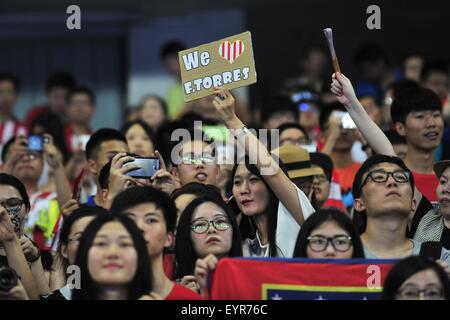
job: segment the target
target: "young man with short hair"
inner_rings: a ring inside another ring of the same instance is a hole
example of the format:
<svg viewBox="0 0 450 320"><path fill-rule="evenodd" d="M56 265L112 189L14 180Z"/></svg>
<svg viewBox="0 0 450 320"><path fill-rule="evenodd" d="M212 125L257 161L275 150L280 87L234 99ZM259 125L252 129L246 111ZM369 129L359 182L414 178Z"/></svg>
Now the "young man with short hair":
<svg viewBox="0 0 450 320"><path fill-rule="evenodd" d="M128 152L129 150L126 138L123 134L116 130L108 128L103 128L95 132L90 138L86 145L86 160L87 158L86 170L94 177L97 188L97 193L94 195L89 197L87 201L87 205L96 205L102 206L103 203L102 198L101 188L98 181L98 176L102 167L119 152Z"/></svg>
<svg viewBox="0 0 450 320"><path fill-rule="evenodd" d="M365 231L361 236L363 243L366 258L376 258L397 259L419 254L422 246L421 242L407 238L406 234L408 223L408 218L411 212L415 210L417 204L414 198L414 176L400 158L383 155L374 155L366 160L358 171L354 181L352 191L355 199L354 208L360 212L365 211L367 218L367 226ZM450 263L450 252L442 248L440 259Z"/></svg>
<svg viewBox="0 0 450 320"><path fill-rule="evenodd" d="M193 291L171 281L166 274L164 268L164 248L171 246L176 222L176 208L174 203L166 193L148 186L144 187L134 187L126 190L118 194L115 198L110 209L113 214L125 214L135 221L137 225L142 231L147 244L148 252L151 258L153 275L153 292L160 296L166 300L201 300L201 296L197 294Z"/></svg>
<svg viewBox="0 0 450 320"><path fill-rule="evenodd" d="M443 134L444 124L442 114L442 107L440 99L431 89L419 88L402 91L394 100L391 107L391 116L396 130L400 135L405 137L407 144L407 151L404 159L405 163L412 172L416 182L417 189L431 201L436 203L437 199L435 191L439 182L433 171L433 165L435 162L435 151L441 143Z"/></svg>
<svg viewBox="0 0 450 320"><path fill-rule="evenodd" d="M404 161L414 176L416 187L429 201L437 201L435 190L439 182L433 171L433 165L435 161L435 151L441 143L444 127L441 109L441 103L439 97L429 89L418 87L411 87L402 91L396 96L391 108L391 116L397 132L406 139L408 147ZM378 126L373 122L357 99L350 80L343 75L339 73L333 75L332 91L346 108L374 151L380 154L395 155L392 145Z"/></svg>

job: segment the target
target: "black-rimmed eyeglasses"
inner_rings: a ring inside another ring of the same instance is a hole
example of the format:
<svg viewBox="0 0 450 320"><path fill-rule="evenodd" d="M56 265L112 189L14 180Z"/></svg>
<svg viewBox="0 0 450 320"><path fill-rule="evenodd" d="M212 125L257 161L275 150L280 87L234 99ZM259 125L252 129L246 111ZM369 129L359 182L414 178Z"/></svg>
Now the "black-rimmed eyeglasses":
<svg viewBox="0 0 450 320"><path fill-rule="evenodd" d="M325 251L329 243L330 243L336 251L341 252L345 252L349 250L352 246L352 239L350 236L340 235L332 237L327 237L319 235L314 235L307 238L310 249L315 252L320 252Z"/></svg>

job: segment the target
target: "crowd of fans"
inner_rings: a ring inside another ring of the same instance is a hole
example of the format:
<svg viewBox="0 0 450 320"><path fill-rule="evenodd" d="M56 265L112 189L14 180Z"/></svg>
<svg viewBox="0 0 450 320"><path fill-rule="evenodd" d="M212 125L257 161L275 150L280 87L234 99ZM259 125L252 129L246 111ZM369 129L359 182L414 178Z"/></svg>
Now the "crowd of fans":
<svg viewBox="0 0 450 320"><path fill-rule="evenodd" d="M177 53L185 48L180 42L170 42L161 51L161 60L177 81L164 99L151 93L143 98L139 107L127 110L122 128L92 129L91 120L96 110L96 95L90 88L80 85L70 73L60 72L50 75L45 86L47 101L30 109L27 115L16 119L14 108L21 92L20 81L11 73L0 73L0 138L2 163L0 177L0 280L0 299L140 299L191 300L208 299L210 277L220 259L236 257L330 259L399 259L384 281L382 299L450 299L450 135L449 66L442 61L429 61L417 54L407 56L401 66L392 65L381 47L374 45L361 46L354 59L359 74L354 84L342 73L327 74L328 56L321 46L310 46L303 52L300 72L280 84L279 93L259 108L248 107L228 90L217 87L212 95L186 104L183 99ZM135 160L151 157L157 165L151 175L136 175L143 165ZM18 276L11 286L7 287L11 274ZM81 276L74 286L72 274Z"/></svg>

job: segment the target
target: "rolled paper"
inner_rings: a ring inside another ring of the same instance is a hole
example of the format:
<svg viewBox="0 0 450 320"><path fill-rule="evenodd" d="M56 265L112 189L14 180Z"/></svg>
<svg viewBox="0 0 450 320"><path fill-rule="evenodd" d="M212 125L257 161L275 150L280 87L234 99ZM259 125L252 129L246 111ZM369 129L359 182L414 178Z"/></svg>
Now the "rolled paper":
<svg viewBox="0 0 450 320"><path fill-rule="evenodd" d="M326 28L323 30L328 43L329 48L332 60L334 71L341 73L340 68L336 54L333 42L332 28Z"/></svg>

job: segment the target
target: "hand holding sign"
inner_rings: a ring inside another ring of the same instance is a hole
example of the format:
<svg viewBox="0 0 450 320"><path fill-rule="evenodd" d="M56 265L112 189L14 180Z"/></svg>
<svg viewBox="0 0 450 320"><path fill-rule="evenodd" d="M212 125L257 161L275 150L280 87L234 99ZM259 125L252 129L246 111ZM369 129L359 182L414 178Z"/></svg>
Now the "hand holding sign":
<svg viewBox="0 0 450 320"><path fill-rule="evenodd" d="M256 82L256 76L250 32L245 32L240 34L207 44L179 52L179 58L184 96L186 102L201 98L210 95L214 87L223 87L227 89L231 89L251 84Z"/></svg>
<svg viewBox="0 0 450 320"><path fill-rule="evenodd" d="M235 113L235 99L228 90L221 88L215 88L215 96L213 102L213 104L219 114L221 118L226 124L236 119L237 117Z"/></svg>

